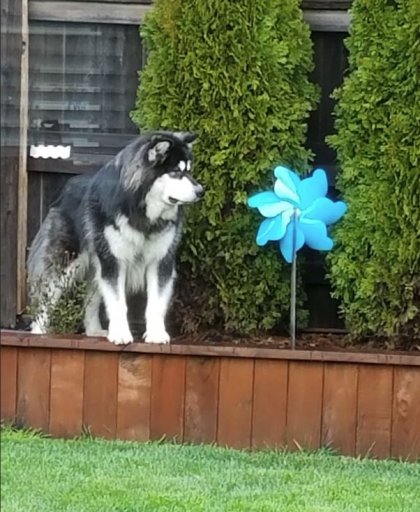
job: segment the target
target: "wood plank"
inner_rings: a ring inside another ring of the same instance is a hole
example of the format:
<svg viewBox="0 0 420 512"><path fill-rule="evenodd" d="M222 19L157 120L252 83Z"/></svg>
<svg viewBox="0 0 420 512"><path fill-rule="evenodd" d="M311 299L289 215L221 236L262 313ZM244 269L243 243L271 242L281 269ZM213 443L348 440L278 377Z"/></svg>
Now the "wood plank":
<svg viewBox="0 0 420 512"><path fill-rule="evenodd" d="M317 449L320 447L321 435L321 418L323 386L323 363L290 362L289 365L289 379L288 394L287 417L287 437L288 447L293 450L297 448L312 449Z"/></svg>
<svg viewBox="0 0 420 512"><path fill-rule="evenodd" d="M187 355L266 359L317 362L331 362L362 363L378 365L399 365L420 367L420 354L401 352L363 352L351 351L293 350L262 347L254 347L186 344L184 339L182 344L177 343L176 338L169 345L159 345L140 342L124 346L115 345L101 338L89 338L79 335L68 336L64 335L50 335L46 336L32 335L27 332L1 329L0 345L5 346L25 347L62 348L78 349L90 351L103 351L176 355Z"/></svg>
<svg viewBox="0 0 420 512"><path fill-rule="evenodd" d="M394 387L393 418L391 448L391 455L394 457L399 457L413 461L420 460L420 370L416 368L408 368L401 367L394 369Z"/></svg>
<svg viewBox="0 0 420 512"><path fill-rule="evenodd" d="M217 359L201 357L191 357L187 358L186 375L185 412L185 418L184 441L198 443L212 443L216 442L217 436L217 422L218 400L220 361Z"/></svg>
<svg viewBox="0 0 420 512"><path fill-rule="evenodd" d="M118 363L118 354L102 352L86 352L85 358L84 394L83 415L83 425L95 436L111 439L115 438L117 410Z"/></svg>
<svg viewBox="0 0 420 512"><path fill-rule="evenodd" d="M351 17L349 12L340 10L311 10L303 12L303 17L310 27L312 31L329 32L348 32L351 21Z"/></svg>
<svg viewBox="0 0 420 512"><path fill-rule="evenodd" d="M42 174L30 172L28 178L28 210L31 214L28 216L27 231L27 237L28 247L30 246L41 225L41 216L40 216L42 196Z"/></svg>
<svg viewBox="0 0 420 512"><path fill-rule="evenodd" d="M17 236L17 313L22 313L26 305L26 265L27 231L28 191L27 156L28 132L28 121L29 75L29 51L28 0L20 0L22 7L21 49L20 66L21 70L20 77L19 125L19 161L18 165Z"/></svg>
<svg viewBox="0 0 420 512"><path fill-rule="evenodd" d="M1 394L0 404L1 408L1 420L12 423L15 422L16 410L17 380L17 369L18 349L11 347L2 347L0 354L1 368L0 376L1 380L0 388Z"/></svg>
<svg viewBox="0 0 420 512"><path fill-rule="evenodd" d="M350 8L353 0L302 0L301 4L301 8L305 10L306 9L322 9L335 10L339 9L342 10L346 10Z"/></svg>
<svg viewBox="0 0 420 512"><path fill-rule="evenodd" d="M121 353L119 360L118 386L117 438L123 439L142 441L146 441L150 439L150 418L151 386L152 356L126 353Z"/></svg>
<svg viewBox="0 0 420 512"><path fill-rule="evenodd" d="M385 458L390 456L391 438L392 399L393 377L393 369L389 367L381 366L362 365L359 369L358 404L357 434L356 451L357 455Z"/></svg>
<svg viewBox="0 0 420 512"><path fill-rule="evenodd" d="M48 432L49 426L50 398L51 358L51 353L50 349L38 349L26 348L19 350L18 357L17 407L16 423L20 426L26 426Z"/></svg>
<svg viewBox="0 0 420 512"><path fill-rule="evenodd" d="M354 455L356 446L357 401L358 371L358 367L354 365L334 363L324 365L324 383L323 404L322 427L322 446L330 447L342 454L347 455Z"/></svg>
<svg viewBox="0 0 420 512"><path fill-rule="evenodd" d="M255 360L254 385L253 411L252 426L252 448L281 447L286 444L286 423L287 401L288 369L288 365L287 361Z"/></svg>
<svg viewBox="0 0 420 512"><path fill-rule="evenodd" d="M52 435L58 437L74 437L82 434L83 418L84 367L84 352L80 351L73 351L56 349L52 351L51 368L51 392L50 415L50 423L49 430Z"/></svg>
<svg viewBox="0 0 420 512"><path fill-rule="evenodd" d="M46 1L32 0L29 5L29 20L105 23L126 24L140 25L144 20L145 16L152 6L147 4L131 4L90 2L62 1L58 0ZM304 19L310 26L312 30L320 31L347 32L350 21L350 14L344 10L336 9L331 10L321 9L319 10L308 10L304 12Z"/></svg>
<svg viewBox="0 0 420 512"><path fill-rule="evenodd" d="M135 4L130 5L94 2L89 3L72 1L38 1L32 0L29 5L29 19L46 21L104 23L140 25L143 21L146 14L150 9L150 5Z"/></svg>
<svg viewBox="0 0 420 512"><path fill-rule="evenodd" d="M254 361L251 359L222 358L220 370L218 427L217 440L219 445L237 448L251 448L251 431L252 415L253 393L253 383Z"/></svg>
<svg viewBox="0 0 420 512"><path fill-rule="evenodd" d="M152 390L151 407L150 430L150 439L157 440L163 438L179 441L183 441L183 427L185 392L185 379L186 361L185 357L178 357L164 355L153 357L152 368Z"/></svg>

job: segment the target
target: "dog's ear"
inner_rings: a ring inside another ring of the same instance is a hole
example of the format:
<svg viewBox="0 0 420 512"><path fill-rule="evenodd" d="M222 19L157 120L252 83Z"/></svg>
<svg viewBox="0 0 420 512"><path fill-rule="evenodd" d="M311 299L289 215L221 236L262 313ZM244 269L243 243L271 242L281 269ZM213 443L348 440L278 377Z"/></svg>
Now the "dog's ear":
<svg viewBox="0 0 420 512"><path fill-rule="evenodd" d="M188 144L191 148L193 144L197 138L196 134L192 132L175 132L175 136L181 140L184 143Z"/></svg>
<svg viewBox="0 0 420 512"><path fill-rule="evenodd" d="M148 158L151 163L160 163L164 162L173 143L170 139L163 139L159 137L152 138L152 143L148 151Z"/></svg>

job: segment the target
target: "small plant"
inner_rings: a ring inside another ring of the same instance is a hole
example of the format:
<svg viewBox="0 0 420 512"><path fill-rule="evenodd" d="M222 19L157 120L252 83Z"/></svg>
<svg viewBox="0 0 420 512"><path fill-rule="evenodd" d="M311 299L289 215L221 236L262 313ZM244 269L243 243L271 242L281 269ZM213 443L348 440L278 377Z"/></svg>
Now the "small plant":
<svg viewBox="0 0 420 512"><path fill-rule="evenodd" d="M31 300L28 310L28 313L39 322L44 323L43 318L48 318L47 325L40 326L52 334L76 333L81 330L85 307L88 297L88 287L86 282L78 282L73 278L78 269L74 264L74 255L66 252L61 262L54 264L53 279L43 277L29 283L29 289ZM53 299L55 292L58 288L62 291L57 302ZM68 271L71 262L73 264L71 272Z"/></svg>

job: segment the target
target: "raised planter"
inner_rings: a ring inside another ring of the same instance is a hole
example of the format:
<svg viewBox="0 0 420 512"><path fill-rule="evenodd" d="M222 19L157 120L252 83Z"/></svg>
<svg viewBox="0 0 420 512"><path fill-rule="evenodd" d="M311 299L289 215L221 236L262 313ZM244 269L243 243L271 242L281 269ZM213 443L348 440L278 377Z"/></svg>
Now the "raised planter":
<svg viewBox="0 0 420 512"><path fill-rule="evenodd" d="M138 343L121 348L105 341L78 337L36 336L14 331L1 331L1 416L3 420L40 429L54 436L67 437L79 436L87 427L95 436L145 441L166 438L195 443L216 443L237 448L281 447L315 449L327 445L343 454L415 460L420 458L420 356L405 354L383 354L289 350L277 349L174 344L166 346Z"/></svg>

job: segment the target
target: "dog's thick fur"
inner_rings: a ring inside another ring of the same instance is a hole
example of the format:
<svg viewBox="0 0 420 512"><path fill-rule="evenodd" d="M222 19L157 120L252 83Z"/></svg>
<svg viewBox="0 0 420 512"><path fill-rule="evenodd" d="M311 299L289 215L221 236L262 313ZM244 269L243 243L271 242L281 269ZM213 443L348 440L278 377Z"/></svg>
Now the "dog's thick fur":
<svg viewBox="0 0 420 512"><path fill-rule="evenodd" d="M88 280L90 286L85 312L85 333L91 336L103 334L99 316L100 303L103 299L109 322L107 338L115 344L125 344L133 341L127 318L127 294L145 289L147 296L145 342L168 343L169 337L165 325L165 317L171 297L175 275L175 254L180 238L182 219L182 205L196 201L203 196L204 189L190 174L192 159L192 144L196 136L190 133L152 132L136 139L93 176L77 176L68 181L60 196L52 205L29 251L28 272L30 293L41 293L35 283L48 281L48 302L50 307L57 303L62 293L61 280L57 267L66 253L76 255L64 270L67 281ZM48 329L49 320L46 308L40 309L32 325L32 332L42 333Z"/></svg>

